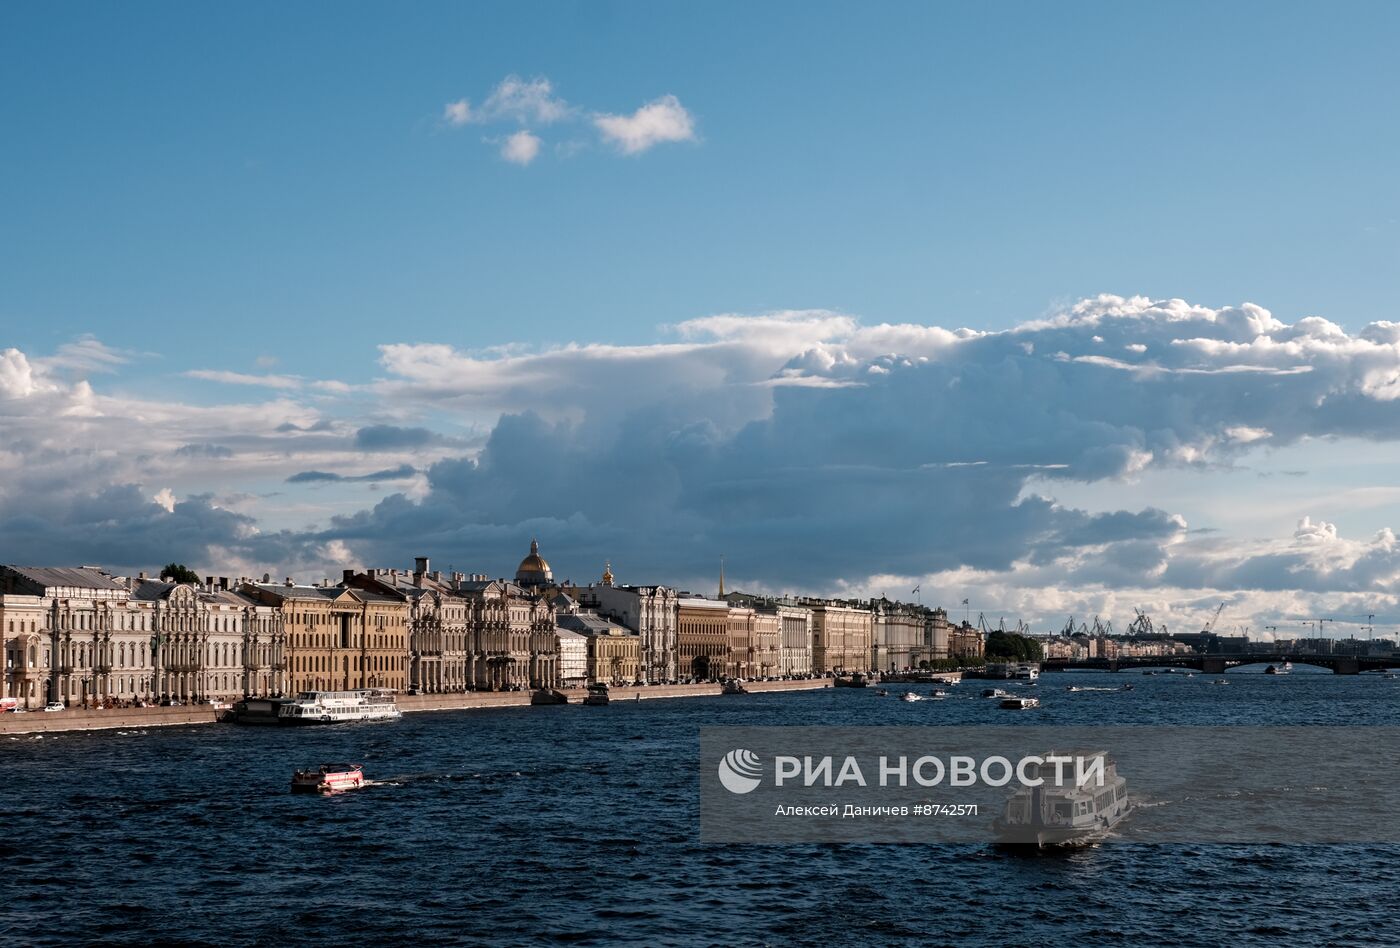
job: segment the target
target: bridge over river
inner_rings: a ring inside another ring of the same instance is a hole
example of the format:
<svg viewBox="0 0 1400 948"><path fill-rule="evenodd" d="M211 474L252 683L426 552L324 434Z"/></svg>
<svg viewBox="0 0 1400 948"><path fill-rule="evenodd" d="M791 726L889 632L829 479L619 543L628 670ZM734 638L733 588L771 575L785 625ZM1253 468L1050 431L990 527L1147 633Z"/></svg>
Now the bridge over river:
<svg viewBox="0 0 1400 948"><path fill-rule="evenodd" d="M1075 660L1047 660L1042 663L1042 670L1049 671L1084 669L1116 671L1131 669L1174 667L1193 669L1209 674L1220 674L1231 668L1247 665L1271 664L1277 667L1287 661L1297 665L1312 665L1330 669L1336 674L1351 675L1366 671L1400 668L1400 657L1309 654L1279 652L1275 653L1207 653L1184 655L1146 657L1098 658Z"/></svg>

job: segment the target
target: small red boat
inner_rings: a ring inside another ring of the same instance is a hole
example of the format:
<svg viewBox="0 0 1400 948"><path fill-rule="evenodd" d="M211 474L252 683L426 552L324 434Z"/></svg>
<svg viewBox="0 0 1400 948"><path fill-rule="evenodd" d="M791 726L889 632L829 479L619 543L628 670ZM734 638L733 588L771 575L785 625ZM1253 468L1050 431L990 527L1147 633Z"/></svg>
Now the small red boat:
<svg viewBox="0 0 1400 948"><path fill-rule="evenodd" d="M319 768L294 771L291 786L292 792L336 793L361 788L366 784L361 765L348 763L322 764Z"/></svg>

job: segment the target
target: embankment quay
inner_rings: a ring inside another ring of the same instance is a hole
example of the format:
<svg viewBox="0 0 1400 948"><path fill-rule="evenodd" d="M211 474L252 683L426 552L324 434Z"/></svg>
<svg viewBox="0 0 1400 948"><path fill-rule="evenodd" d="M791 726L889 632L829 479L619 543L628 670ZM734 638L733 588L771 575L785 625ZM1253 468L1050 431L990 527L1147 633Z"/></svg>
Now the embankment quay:
<svg viewBox="0 0 1400 948"><path fill-rule="evenodd" d="M1093 670L1110 671L1164 667L1192 669L1207 674L1221 674L1232 668L1248 665L1281 665L1288 663L1326 668L1339 675L1353 675L1369 671L1382 671L1400 666L1400 658L1393 656L1363 656L1343 654L1314 654L1299 652L1278 651L1273 652L1182 654L1104 658L1048 659L1040 663L1043 671Z"/></svg>
<svg viewBox="0 0 1400 948"><path fill-rule="evenodd" d="M0 736L38 733L122 729L219 723L222 712L211 706L185 706L90 710L77 709L59 712L36 712L0 715ZM510 692L474 692L432 695L400 695L396 700L404 713L483 709L530 706L531 693L527 691ZM719 684L680 684L638 687L626 686L612 687L610 695L612 703L671 698L722 696ZM752 694L811 690L831 687L831 678L767 682L750 682L745 685ZM584 693L581 688L567 691L571 703L581 703Z"/></svg>

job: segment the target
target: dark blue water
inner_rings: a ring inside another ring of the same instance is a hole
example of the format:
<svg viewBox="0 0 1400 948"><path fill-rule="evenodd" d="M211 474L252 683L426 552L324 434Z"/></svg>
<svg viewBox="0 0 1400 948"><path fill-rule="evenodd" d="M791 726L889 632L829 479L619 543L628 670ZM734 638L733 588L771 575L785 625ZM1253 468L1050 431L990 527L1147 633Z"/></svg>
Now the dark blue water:
<svg viewBox="0 0 1400 948"><path fill-rule="evenodd" d="M698 841L696 736L701 725L1031 723L972 697L906 704L864 689L801 693L411 715L396 724L297 729L214 726L26 737L1 742L0 944L336 944L433 943L728 944L853 943L994 945L1013 944L1396 944L1400 932L1400 847L1171 847L1111 843L1067 855L1024 857L985 847L866 846L709 846ZM1210 676L1068 675L1042 679L1040 722L1060 724L1400 724L1400 683L1375 676L1341 677L1300 671L1284 678L1231 673L1229 687L1211 686ZM294 766L338 759L358 760L381 785L333 798L291 796L286 785ZM1066 693L1066 683L1115 684L1135 683L1131 694Z"/></svg>

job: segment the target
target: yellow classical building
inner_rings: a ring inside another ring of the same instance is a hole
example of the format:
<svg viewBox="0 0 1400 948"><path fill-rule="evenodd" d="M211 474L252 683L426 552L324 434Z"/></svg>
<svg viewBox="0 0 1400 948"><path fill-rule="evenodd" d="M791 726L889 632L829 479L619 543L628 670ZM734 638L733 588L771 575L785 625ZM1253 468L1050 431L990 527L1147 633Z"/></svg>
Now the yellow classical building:
<svg viewBox="0 0 1400 948"><path fill-rule="evenodd" d="M409 652L409 612L406 598L395 593L330 585L314 586L297 585L289 579L282 584L246 583L241 592L258 602L277 607L282 613L288 688L291 693L314 690L347 690L365 688L400 690L407 688Z"/></svg>
<svg viewBox="0 0 1400 948"><path fill-rule="evenodd" d="M677 667L679 676L705 680L719 677L724 674L730 653L730 639L728 617L729 604L724 601L682 595L677 601Z"/></svg>

